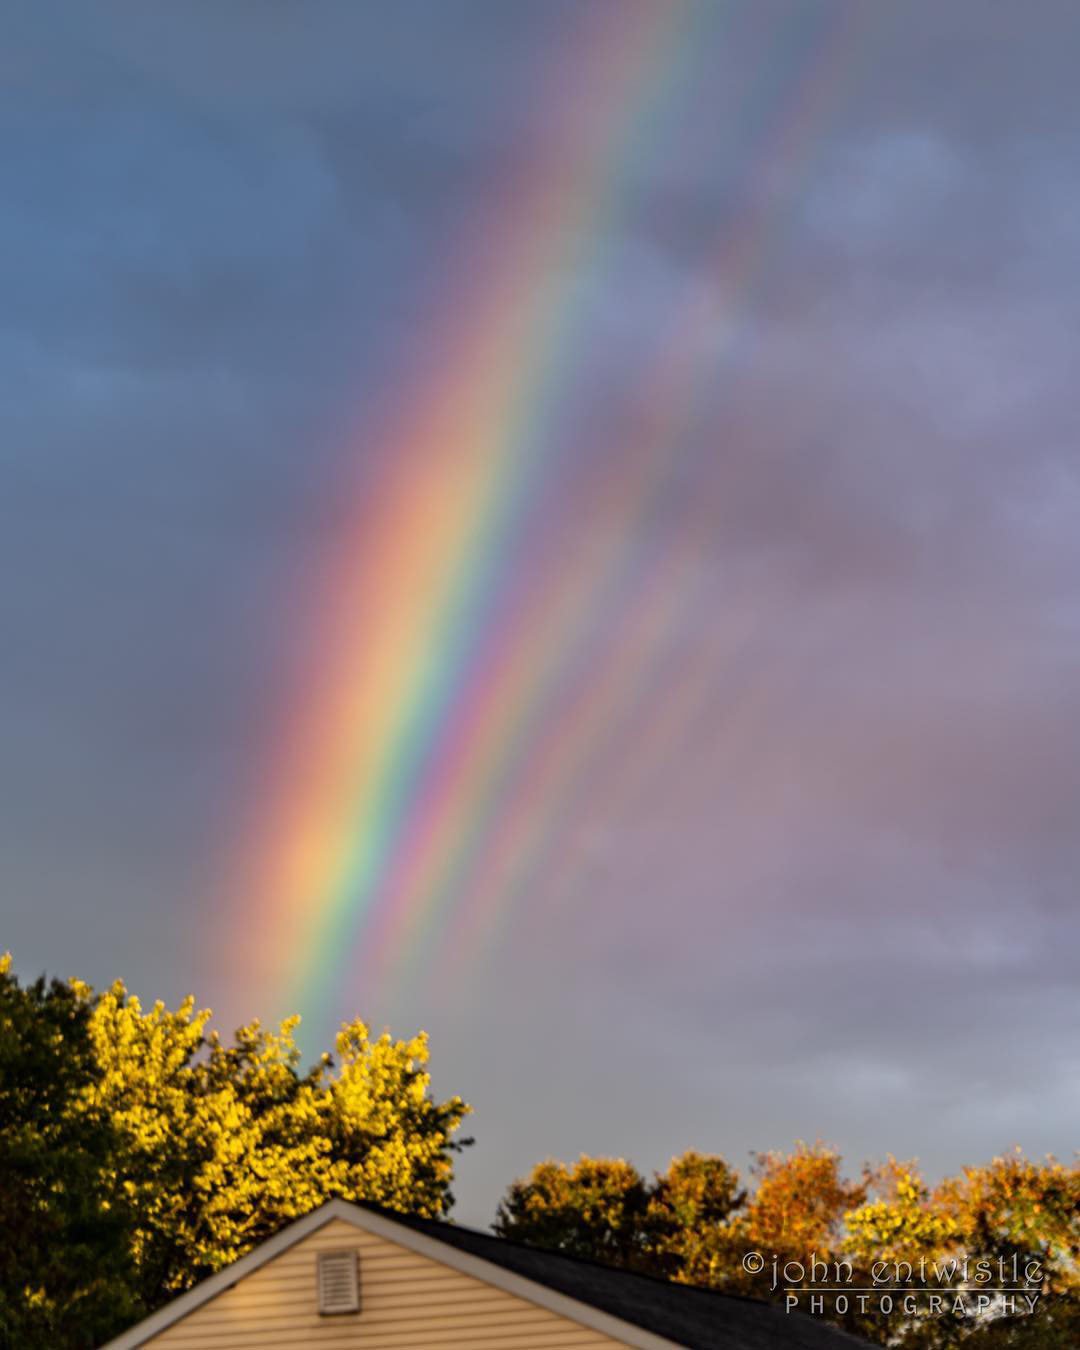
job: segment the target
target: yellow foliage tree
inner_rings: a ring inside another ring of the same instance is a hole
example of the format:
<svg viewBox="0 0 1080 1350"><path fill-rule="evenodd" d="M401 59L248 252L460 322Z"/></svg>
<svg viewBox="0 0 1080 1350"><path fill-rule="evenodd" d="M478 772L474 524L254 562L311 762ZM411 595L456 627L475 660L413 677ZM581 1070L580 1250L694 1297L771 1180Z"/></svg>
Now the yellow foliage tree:
<svg viewBox="0 0 1080 1350"><path fill-rule="evenodd" d="M875 1193L874 1198L844 1214L845 1237L844 1250L855 1266L870 1269L875 1262L884 1262L904 1273L906 1264L917 1267L922 1259L931 1259L946 1252L959 1237L959 1228L952 1216L940 1209L923 1181L914 1162L899 1162L891 1156L884 1165L867 1176L868 1185Z"/></svg>
<svg viewBox="0 0 1080 1350"><path fill-rule="evenodd" d="M467 1142L453 1138L469 1109L458 1096L439 1103L431 1097L426 1036L394 1041L387 1032L374 1039L360 1020L344 1026L336 1041L336 1059L326 1054L308 1073L301 1073L294 1035L299 1018L289 1019L274 1033L252 1022L227 1043L209 1028L210 1013L188 998L174 1011L157 1002L147 1011L119 982L100 995L80 983L74 988L89 1010L89 1035L99 1074L84 1090L85 1109L111 1118L118 1143L108 1181L130 1216L130 1238L142 1305L150 1307L235 1259L281 1226L336 1195L434 1218L451 1207L452 1154Z"/></svg>
<svg viewBox="0 0 1080 1350"><path fill-rule="evenodd" d="M793 1153L768 1152L757 1154L754 1170L758 1182L739 1225L741 1238L748 1247L776 1256L780 1260L807 1261L812 1253L826 1262L840 1250L845 1213L862 1203L866 1194L866 1183L844 1179L840 1154L820 1141L811 1146L799 1140Z"/></svg>

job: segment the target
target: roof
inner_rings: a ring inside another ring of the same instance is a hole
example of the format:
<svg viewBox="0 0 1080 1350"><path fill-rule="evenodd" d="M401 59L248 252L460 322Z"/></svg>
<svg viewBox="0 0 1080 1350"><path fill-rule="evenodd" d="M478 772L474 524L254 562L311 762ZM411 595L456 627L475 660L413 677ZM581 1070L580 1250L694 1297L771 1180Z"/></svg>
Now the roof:
<svg viewBox="0 0 1080 1350"><path fill-rule="evenodd" d="M590 1327L639 1350L669 1350L672 1346L696 1350L852 1350L867 1343L800 1313L787 1314L775 1305L617 1270L565 1254L541 1250L451 1223L407 1216L372 1205L334 1200L291 1224L241 1258L110 1342L103 1350L134 1350L329 1222L340 1219Z"/></svg>
<svg viewBox="0 0 1080 1350"><path fill-rule="evenodd" d="M394 1220L464 1251L693 1350L829 1350L849 1350L868 1344L804 1314L787 1314L776 1305L624 1271L565 1254L529 1247L498 1236L444 1222L393 1214Z"/></svg>

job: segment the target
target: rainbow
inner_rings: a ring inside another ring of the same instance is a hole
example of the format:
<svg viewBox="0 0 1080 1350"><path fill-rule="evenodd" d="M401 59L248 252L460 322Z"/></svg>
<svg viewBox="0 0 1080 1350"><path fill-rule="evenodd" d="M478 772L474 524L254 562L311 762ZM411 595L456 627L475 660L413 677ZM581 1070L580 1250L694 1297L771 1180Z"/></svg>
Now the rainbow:
<svg viewBox="0 0 1080 1350"><path fill-rule="evenodd" d="M674 450L691 441L780 222L778 209L753 205L722 231L712 263L691 289L647 377L629 400L618 484L587 475L550 447L561 393L576 358L581 266L598 263L614 215L631 190L631 173L670 102L685 95L701 48L695 26L716 9L651 0L589 14L552 92L574 136L521 163L479 248L459 248L422 367L400 382L400 404L360 431L376 468L357 501L355 524L321 584L310 634L323 672L286 720L227 882L235 919L248 935L251 983L321 1022L351 1008L344 992L363 972L365 1000L423 966L476 959L520 901L598 775L627 785L647 778L714 698L716 666L760 639L750 621L696 672L673 670L674 651L700 611L703 584L695 572L695 529L664 545L649 525L671 499ZM865 6L853 0L836 17L778 37L785 59L751 81L757 122L751 180L736 195L759 204L771 174L807 164L856 46ZM573 532L556 551L541 524L571 479L597 513L614 512L619 531ZM683 690L643 736L626 733L672 680Z"/></svg>

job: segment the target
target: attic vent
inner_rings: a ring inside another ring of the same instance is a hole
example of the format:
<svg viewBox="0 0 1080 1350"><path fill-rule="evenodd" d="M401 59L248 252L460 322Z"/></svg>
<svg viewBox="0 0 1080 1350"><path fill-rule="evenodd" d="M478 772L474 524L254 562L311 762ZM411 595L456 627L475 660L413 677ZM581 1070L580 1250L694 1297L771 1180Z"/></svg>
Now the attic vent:
<svg viewBox="0 0 1080 1350"><path fill-rule="evenodd" d="M320 1315L333 1315L359 1312L359 1297L357 1255L355 1251L321 1252L317 1258L318 1307Z"/></svg>

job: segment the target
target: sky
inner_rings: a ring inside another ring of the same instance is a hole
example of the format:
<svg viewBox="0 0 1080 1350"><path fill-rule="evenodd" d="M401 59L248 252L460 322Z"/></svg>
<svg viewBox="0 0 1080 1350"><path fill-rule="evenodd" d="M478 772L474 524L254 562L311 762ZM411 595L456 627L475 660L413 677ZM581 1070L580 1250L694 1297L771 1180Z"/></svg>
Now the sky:
<svg viewBox="0 0 1080 1350"><path fill-rule="evenodd" d="M622 1155L651 1170L690 1146L746 1164L750 1152L822 1136L849 1160L917 1156L931 1177L1014 1146L1070 1157L1077 1144L1080 906L1080 457L1074 377L1080 301L1076 5L1052 0L709 0L186 2L11 3L0 70L0 653L0 940L21 972L124 981L145 1000L196 995L224 1028L299 1011L312 1059L344 1016L431 1036L435 1090L469 1099L476 1145L458 1164L457 1218L485 1225L507 1183L544 1156Z"/></svg>

